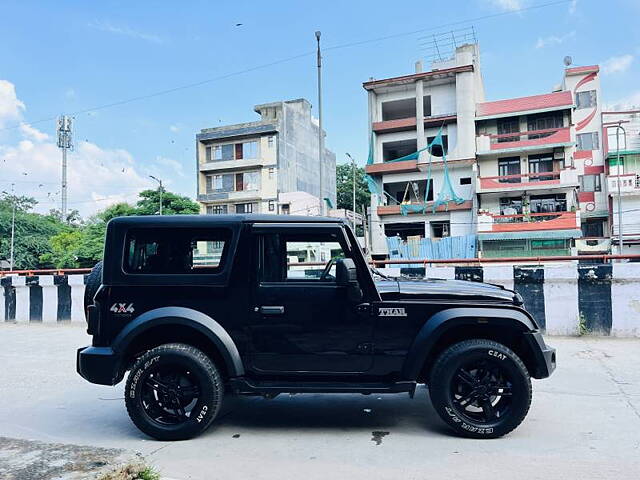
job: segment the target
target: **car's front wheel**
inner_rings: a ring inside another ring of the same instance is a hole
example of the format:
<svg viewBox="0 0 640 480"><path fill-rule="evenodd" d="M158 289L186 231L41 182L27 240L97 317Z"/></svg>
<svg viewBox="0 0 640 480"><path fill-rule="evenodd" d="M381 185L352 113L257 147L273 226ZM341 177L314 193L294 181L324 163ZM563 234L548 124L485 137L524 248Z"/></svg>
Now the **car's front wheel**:
<svg viewBox="0 0 640 480"><path fill-rule="evenodd" d="M191 438L199 434L208 427L218 414L224 393L224 387L220 374L211 359L197 348L184 344L165 344L150 350L138 358L131 369L125 388L125 401L128 413L134 424L146 434L159 440L179 440Z"/></svg>
<svg viewBox="0 0 640 480"><path fill-rule="evenodd" d="M430 397L439 416L460 435L475 438L497 438L510 432L522 422L530 407L532 393L530 377L526 367L521 360L512 350L501 344L494 341L478 339L464 341L451 346L438 357L431 371L429 386Z"/></svg>

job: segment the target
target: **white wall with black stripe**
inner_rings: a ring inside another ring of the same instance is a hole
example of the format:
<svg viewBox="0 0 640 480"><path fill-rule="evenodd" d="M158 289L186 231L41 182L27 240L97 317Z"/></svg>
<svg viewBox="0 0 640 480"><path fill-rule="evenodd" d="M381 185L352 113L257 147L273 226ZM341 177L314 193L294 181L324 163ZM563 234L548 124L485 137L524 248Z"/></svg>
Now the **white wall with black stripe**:
<svg viewBox="0 0 640 480"><path fill-rule="evenodd" d="M561 265L527 266L495 265L462 267L443 266L410 269L410 273L435 278L481 281L502 285L519 293L523 298L526 307L549 335L574 335L585 334L626 337L640 337L640 262L597 265ZM48 275L44 276L10 276L1 278L0 321L11 322L84 322L83 301L86 275ZM388 273L395 274L401 273L399 268L387 268Z"/></svg>

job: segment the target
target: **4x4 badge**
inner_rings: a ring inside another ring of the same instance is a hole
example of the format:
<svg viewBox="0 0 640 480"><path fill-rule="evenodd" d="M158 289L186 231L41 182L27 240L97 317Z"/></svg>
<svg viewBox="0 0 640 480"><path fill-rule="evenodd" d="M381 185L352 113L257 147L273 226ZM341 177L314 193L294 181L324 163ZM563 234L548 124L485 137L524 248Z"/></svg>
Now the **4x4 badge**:
<svg viewBox="0 0 640 480"><path fill-rule="evenodd" d="M125 313L134 313L135 310L132 303L126 304L128 303L114 303L110 308L109 310L114 313L120 314Z"/></svg>
<svg viewBox="0 0 640 480"><path fill-rule="evenodd" d="M406 317L407 315L404 307L381 307L378 311L378 316L395 317Z"/></svg>

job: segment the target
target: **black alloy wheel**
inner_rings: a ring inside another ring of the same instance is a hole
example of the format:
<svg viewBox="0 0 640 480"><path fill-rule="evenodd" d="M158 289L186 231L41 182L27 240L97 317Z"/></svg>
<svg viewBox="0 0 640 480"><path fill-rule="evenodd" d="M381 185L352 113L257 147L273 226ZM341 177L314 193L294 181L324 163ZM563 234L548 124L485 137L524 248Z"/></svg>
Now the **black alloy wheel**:
<svg viewBox="0 0 640 480"><path fill-rule="evenodd" d="M130 417L136 426L146 434L159 440L179 440L191 438L201 433L211 424L218 414L224 395L224 385L220 374L210 357L195 347L184 344L165 344L149 350L136 360L130 371L125 388L125 403Z"/></svg>
<svg viewBox="0 0 640 480"><path fill-rule="evenodd" d="M529 410L532 394L530 377L526 367L518 355L506 346L492 340L472 339L452 345L440 354L434 364L429 377L429 393L434 407L441 418L459 435L474 438L497 438L514 430L524 419Z"/></svg>

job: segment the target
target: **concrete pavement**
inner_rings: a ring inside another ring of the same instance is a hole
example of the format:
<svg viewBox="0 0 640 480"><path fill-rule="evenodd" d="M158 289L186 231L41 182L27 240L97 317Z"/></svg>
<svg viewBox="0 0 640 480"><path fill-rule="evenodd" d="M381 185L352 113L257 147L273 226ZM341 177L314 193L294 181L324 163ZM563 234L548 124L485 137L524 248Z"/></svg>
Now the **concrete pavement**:
<svg viewBox="0 0 640 480"><path fill-rule="evenodd" d="M199 438L189 441L168 443L151 440L139 432L128 419L122 399L122 386L105 387L88 384L75 373L75 349L90 342L83 325L24 325L0 324L0 436L51 442L123 449L140 452L166 476L178 479L289 478L304 476L306 480L320 478L387 479L461 478L494 479L516 474L518 478L609 478L640 478L640 339L551 338L547 341L558 348L558 369L550 379L534 382L533 404L527 419L515 432L501 439L487 441L462 439L451 435L431 406L425 389L420 387L413 401L406 395L283 395L271 401L256 397L233 399L221 419Z"/></svg>

